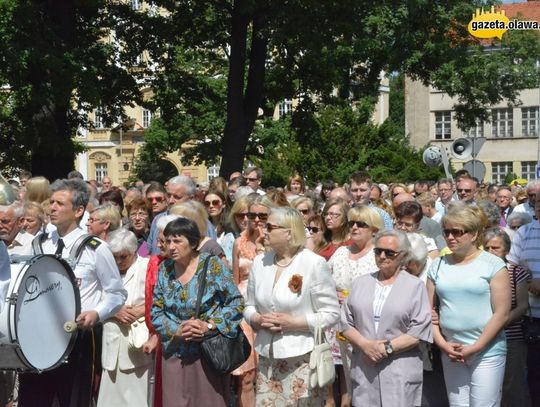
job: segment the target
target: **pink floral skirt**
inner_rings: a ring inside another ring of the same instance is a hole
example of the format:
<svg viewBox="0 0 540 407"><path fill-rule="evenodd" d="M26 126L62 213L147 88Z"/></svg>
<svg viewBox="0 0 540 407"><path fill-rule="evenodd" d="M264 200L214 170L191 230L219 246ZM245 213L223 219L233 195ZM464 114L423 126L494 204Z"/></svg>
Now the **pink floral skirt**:
<svg viewBox="0 0 540 407"><path fill-rule="evenodd" d="M309 377L310 373L309 364L310 353L301 356L284 359L276 359L259 356L259 361L256 386L256 406L276 406L322 407L327 396L326 389L314 388L309 388Z"/></svg>

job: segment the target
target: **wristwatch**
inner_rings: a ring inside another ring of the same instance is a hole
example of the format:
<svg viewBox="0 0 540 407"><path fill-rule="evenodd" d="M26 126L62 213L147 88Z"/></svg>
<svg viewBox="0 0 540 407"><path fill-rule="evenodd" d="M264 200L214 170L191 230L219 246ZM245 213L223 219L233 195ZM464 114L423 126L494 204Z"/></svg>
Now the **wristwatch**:
<svg viewBox="0 0 540 407"><path fill-rule="evenodd" d="M208 330L211 331L215 329L215 326L210 322L208 322L207 325Z"/></svg>
<svg viewBox="0 0 540 407"><path fill-rule="evenodd" d="M388 339L384 344L385 349L387 356L389 356L393 354L394 350L392 345L390 341Z"/></svg>

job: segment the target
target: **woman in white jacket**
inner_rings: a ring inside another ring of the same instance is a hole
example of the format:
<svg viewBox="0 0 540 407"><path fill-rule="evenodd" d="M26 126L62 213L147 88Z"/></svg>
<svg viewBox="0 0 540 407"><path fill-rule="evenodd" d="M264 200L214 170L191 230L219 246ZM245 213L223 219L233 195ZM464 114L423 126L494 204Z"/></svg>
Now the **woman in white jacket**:
<svg viewBox="0 0 540 407"><path fill-rule="evenodd" d="M122 277L124 287L129 294L126 303L114 317L104 323L103 328L102 361L103 370L97 407L120 406L141 407L150 405L148 392L149 382L149 374L152 363L152 356L143 352L142 346L149 336L148 330L144 321L144 307L145 281L148 259L137 256L138 243L134 233L124 229L120 229L112 234L109 240L109 244Z"/></svg>
<svg viewBox="0 0 540 407"><path fill-rule="evenodd" d="M334 325L339 319L339 308L335 286L325 259L304 248L306 240L302 216L296 209L282 207L272 209L266 225L265 244L271 250L255 258L248 286L245 318L257 332L255 347L260 356L257 377L256 405L319 406L323 406L325 397L321 388L309 388L309 358L314 345L313 333L318 323L323 329Z"/></svg>

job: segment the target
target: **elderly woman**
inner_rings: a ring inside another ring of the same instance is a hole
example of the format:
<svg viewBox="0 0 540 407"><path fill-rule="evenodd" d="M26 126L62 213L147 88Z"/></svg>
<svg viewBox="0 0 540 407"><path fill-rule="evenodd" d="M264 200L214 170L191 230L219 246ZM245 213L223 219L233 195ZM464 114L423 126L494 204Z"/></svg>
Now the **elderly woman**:
<svg viewBox="0 0 540 407"><path fill-rule="evenodd" d="M138 246L137 252L140 256L147 257L150 255L147 241L150 224L151 211L143 198L135 198L127 204L127 209L128 217L130 221L129 230L133 232L137 238Z"/></svg>
<svg viewBox="0 0 540 407"><path fill-rule="evenodd" d="M530 214L523 212L513 212L508 216L507 220L507 225L505 228L505 230L511 239L512 239L516 231L522 226L529 223L533 220Z"/></svg>
<svg viewBox="0 0 540 407"><path fill-rule="evenodd" d="M24 202L23 209L24 213L20 220L20 224L22 229L26 232L35 236L43 232L45 224L45 212L43 208L39 203L35 202Z"/></svg>
<svg viewBox="0 0 540 407"><path fill-rule="evenodd" d="M116 206L111 204L105 204L97 207L92 211L86 224L88 233L92 234L105 241L107 241L109 234L119 228L121 224L121 216Z"/></svg>
<svg viewBox="0 0 540 407"><path fill-rule="evenodd" d="M103 370L97 406L149 406L148 381L149 373L152 363L152 358L143 352L142 345L149 335L144 321L145 279L148 260L137 255L137 239L133 233L124 229L120 229L111 234L108 244L113 254L123 281L123 285L129 295L126 302L114 317L103 324L102 364Z"/></svg>
<svg viewBox="0 0 540 407"><path fill-rule="evenodd" d="M385 230L377 234L374 239L374 247L375 259L378 271L357 278L353 283L350 295L346 300L342 309L341 329L356 351L352 355L352 365L351 374L354 406L420 406L422 390L422 357L419 345L421 341L431 342L432 338L430 305L425 287L422 281L401 269L407 263L410 250L410 245L405 233L395 230Z"/></svg>
<svg viewBox="0 0 540 407"><path fill-rule="evenodd" d="M302 216L293 208L281 207L271 209L266 225L265 240L270 250L265 254L254 259L252 271L248 285L248 297L245 318L257 333L255 348L259 355L256 397L256 405L297 406L322 406L324 402L324 392L321 388L308 388L310 371L309 366L310 354L314 346L313 333L317 325L323 329L335 324L339 318L339 308L334 285L325 260L304 247L306 240Z"/></svg>
<svg viewBox="0 0 540 407"><path fill-rule="evenodd" d="M154 300L151 311L152 323L160 337L163 353L162 365L163 395L163 407L199 406L225 407L229 405L230 385L230 375L219 374L200 354L200 344L208 333L218 330L220 334L233 338L237 335L243 311L243 299L232 279L232 275L218 257L205 253L200 255L197 249L202 238L195 221L181 217L167 224L164 231L168 249L169 258L162 262L154 292ZM194 315L199 286L199 280L208 257L206 280L206 289L202 297L199 315Z"/></svg>
<svg viewBox="0 0 540 407"><path fill-rule="evenodd" d="M336 287L338 298L341 305L349 294L353 280L359 276L377 271L372 240L374 235L384 228L384 223L379 213L365 205L361 205L349 210L347 215L351 241L351 245L339 247L328 262ZM340 406L350 406L351 401L350 366L351 353L352 349L348 348L342 340L338 341L336 337L336 331L332 329L327 331L332 346L334 361L338 370L338 380L341 387L342 400Z"/></svg>
<svg viewBox="0 0 540 407"><path fill-rule="evenodd" d="M439 307L439 324L433 326L434 340L443 353L442 359L445 379L450 405L467 405L476 406L480 400L484 405L499 405L505 367L506 345L503 329L508 322L511 300L510 280L503 260L482 250L484 226L487 222L483 211L477 207L458 202L449 207L442 220L443 230L448 247L452 253L434 261L428 272L428 280L427 285L432 306Z"/></svg>
<svg viewBox="0 0 540 407"><path fill-rule="evenodd" d="M527 346L525 342L521 323L522 319L528 308L528 282L531 278L530 274L520 266L510 263L506 263L511 284L512 295L511 302L511 309L508 323L505 329L507 351L505 373L503 383L503 389L501 406L529 406L530 402L526 384L527 374L526 370L527 362ZM509 236L499 226L486 230L484 237L485 242L484 249L506 262L506 255L510 252L511 242Z"/></svg>

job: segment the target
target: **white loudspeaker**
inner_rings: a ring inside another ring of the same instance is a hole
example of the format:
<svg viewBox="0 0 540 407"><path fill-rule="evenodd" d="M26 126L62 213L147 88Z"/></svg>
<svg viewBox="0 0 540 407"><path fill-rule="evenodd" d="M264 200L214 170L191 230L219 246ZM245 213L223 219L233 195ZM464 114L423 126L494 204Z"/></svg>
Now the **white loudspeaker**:
<svg viewBox="0 0 540 407"><path fill-rule="evenodd" d="M427 166L432 167L438 167L442 162L442 156L441 151L438 147L434 146L430 146L424 151L423 156L423 161Z"/></svg>
<svg viewBox="0 0 540 407"><path fill-rule="evenodd" d="M452 155L459 160L463 160L467 159L472 155L473 151L473 144L470 139L464 138L460 138L455 140L452 144L451 149Z"/></svg>

